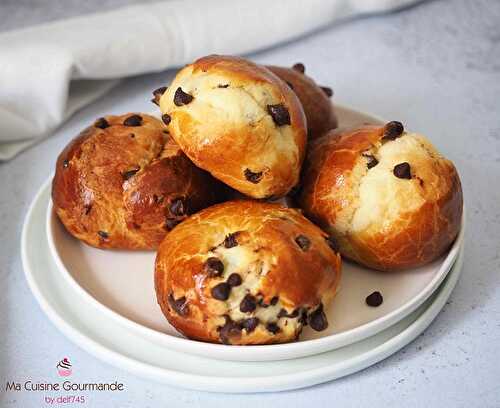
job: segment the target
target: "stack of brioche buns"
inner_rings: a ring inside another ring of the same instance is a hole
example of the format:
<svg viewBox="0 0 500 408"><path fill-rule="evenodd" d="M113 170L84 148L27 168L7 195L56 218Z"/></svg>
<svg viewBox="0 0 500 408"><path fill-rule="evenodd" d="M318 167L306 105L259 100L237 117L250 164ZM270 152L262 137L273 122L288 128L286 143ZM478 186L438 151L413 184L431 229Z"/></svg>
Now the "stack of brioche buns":
<svg viewBox="0 0 500 408"><path fill-rule="evenodd" d="M77 137L58 156L52 191L54 210L70 234L96 248L157 250L154 279L158 304L171 325L191 339L240 345L281 343L297 340L305 324L320 332L329 326L326 310L338 289L341 271L341 256L364 266L389 273L426 264L444 254L459 232L462 212L462 195L459 177L452 163L443 157L424 136L406 131L400 122L390 122L383 126L368 125L354 129L338 129L338 120L331 102L332 89L318 86L300 63L290 68L259 65L239 57L210 55L182 68L169 86L155 89L153 101L161 109L157 117L142 113L100 117Z"/></svg>

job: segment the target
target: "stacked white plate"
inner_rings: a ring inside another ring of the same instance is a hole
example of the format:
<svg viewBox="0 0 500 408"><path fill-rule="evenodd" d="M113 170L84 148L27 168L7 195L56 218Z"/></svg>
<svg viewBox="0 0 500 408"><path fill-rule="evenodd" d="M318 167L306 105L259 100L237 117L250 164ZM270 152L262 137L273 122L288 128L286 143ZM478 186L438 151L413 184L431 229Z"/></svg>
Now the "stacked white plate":
<svg viewBox="0 0 500 408"><path fill-rule="evenodd" d="M154 252L104 251L89 247L69 235L53 213L50 195L50 179L37 194L26 218L22 238L22 259L28 283L43 310L59 329L82 348L109 363L153 380L187 388L223 392L264 392L299 388L345 376L382 360L413 340L429 325L443 307L455 285L461 271L464 229L463 222L460 235L446 254L426 266L396 273L380 273L344 261L340 290L327 312L330 328L318 334L307 327L298 342L278 345L250 346L231 346L198 342L182 337L164 318L156 302L153 284ZM382 122L377 118L337 105L340 124L344 126ZM365 304L365 297L374 291L382 292L384 303L376 309Z"/></svg>

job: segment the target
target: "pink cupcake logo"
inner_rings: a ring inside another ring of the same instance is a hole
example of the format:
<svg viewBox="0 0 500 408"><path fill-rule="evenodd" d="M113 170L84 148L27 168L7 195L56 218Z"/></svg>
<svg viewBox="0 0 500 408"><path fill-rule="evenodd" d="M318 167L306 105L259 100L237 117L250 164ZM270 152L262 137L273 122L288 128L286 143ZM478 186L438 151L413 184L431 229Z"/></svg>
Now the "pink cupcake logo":
<svg viewBox="0 0 500 408"><path fill-rule="evenodd" d="M63 377L67 377L71 375L72 373L72 366L68 359L64 357L64 359L60 361L57 365L57 368L59 376Z"/></svg>

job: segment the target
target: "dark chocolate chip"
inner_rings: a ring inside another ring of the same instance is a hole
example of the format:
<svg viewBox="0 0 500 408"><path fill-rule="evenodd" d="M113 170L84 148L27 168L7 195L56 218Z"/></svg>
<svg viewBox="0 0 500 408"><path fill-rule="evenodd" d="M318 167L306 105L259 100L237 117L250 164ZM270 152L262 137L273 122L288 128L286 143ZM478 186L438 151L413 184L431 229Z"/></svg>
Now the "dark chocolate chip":
<svg viewBox="0 0 500 408"><path fill-rule="evenodd" d="M294 64L292 67L292 69L301 73L305 73L305 68L304 64L299 62L299 63Z"/></svg>
<svg viewBox="0 0 500 408"><path fill-rule="evenodd" d="M293 83L291 83L288 81L286 81L287 85L293 90L294 88L292 84Z"/></svg>
<svg viewBox="0 0 500 408"><path fill-rule="evenodd" d="M177 198L173 200L172 199L170 206L170 211L173 215L180 216L184 215L186 212L186 207L185 200L182 198Z"/></svg>
<svg viewBox="0 0 500 408"><path fill-rule="evenodd" d="M259 323L259 319L255 317L251 317L253 318L246 319L241 322L241 326L249 333L255 330Z"/></svg>
<svg viewBox="0 0 500 408"><path fill-rule="evenodd" d="M266 324L266 329L273 334L277 334L280 330L279 326L275 323L273 322Z"/></svg>
<svg viewBox="0 0 500 408"><path fill-rule="evenodd" d="M387 123L384 127L384 131L383 135L382 140L394 140L399 137L401 136L404 131L404 127L401 122L396 121L392 121Z"/></svg>
<svg viewBox="0 0 500 408"><path fill-rule="evenodd" d="M231 338L234 337L240 336L241 334L242 327L238 324L233 321L227 316L225 316L226 320L225 324L219 330L219 336L221 340L224 344L230 344L231 342Z"/></svg>
<svg viewBox="0 0 500 408"><path fill-rule="evenodd" d="M291 123L289 112L287 108L282 104L278 104L274 105L267 105L267 110L268 112L271 116L275 124L278 126L290 125Z"/></svg>
<svg viewBox="0 0 500 408"><path fill-rule="evenodd" d="M156 97L158 95L160 96L164 94L167 89L167 87L165 86L158 88L153 91L153 95Z"/></svg>
<svg viewBox="0 0 500 408"><path fill-rule="evenodd" d="M383 302L383 298L381 293L377 291L376 291L367 296L366 299L366 304L372 307L376 307L380 306Z"/></svg>
<svg viewBox="0 0 500 408"><path fill-rule="evenodd" d="M274 306L275 305L278 303L279 299L279 297L278 296L274 296L270 301L270 305Z"/></svg>
<svg viewBox="0 0 500 408"><path fill-rule="evenodd" d="M263 172L256 172L258 173L253 172L247 168L244 172L245 178L252 183L256 184L259 183L262 177Z"/></svg>
<svg viewBox="0 0 500 408"><path fill-rule="evenodd" d="M325 314L323 310L323 305L320 305L316 310L309 315L309 326L316 331L321 331L325 330L328 326L328 322Z"/></svg>
<svg viewBox="0 0 500 408"><path fill-rule="evenodd" d="M165 125L169 125L171 121L171 116L167 114L163 114L162 117L162 121L163 121Z"/></svg>
<svg viewBox="0 0 500 408"><path fill-rule="evenodd" d="M249 313L253 312L256 308L257 307L257 303L256 298L252 295L250 294L246 294L240 304L240 311L243 313Z"/></svg>
<svg viewBox="0 0 500 408"><path fill-rule="evenodd" d="M220 84L219 83L218 88L224 88L222 89L227 88L231 85L227 84Z"/></svg>
<svg viewBox="0 0 500 408"><path fill-rule="evenodd" d="M367 168L370 169L374 167L379 163L377 159L372 155L367 155L363 156L366 157L368 161L367 162Z"/></svg>
<svg viewBox="0 0 500 408"><path fill-rule="evenodd" d="M150 100L152 103L158 106L159 106L159 101L156 99L154 98Z"/></svg>
<svg viewBox="0 0 500 408"><path fill-rule="evenodd" d="M227 282L231 287L236 287L242 284L242 280L241 276L237 273L233 273L228 277Z"/></svg>
<svg viewBox="0 0 500 408"><path fill-rule="evenodd" d="M98 234L101 238L105 239L105 240L109 238L109 234L107 232L100 230L99 229Z"/></svg>
<svg viewBox="0 0 500 408"><path fill-rule="evenodd" d="M102 118L99 118L95 121L94 126L97 128L104 129L110 126L106 119L104 117L100 117Z"/></svg>
<svg viewBox="0 0 500 408"><path fill-rule="evenodd" d="M304 235L300 235L295 238L295 241L300 248L305 252L306 251L310 248L311 243L309 239L305 236Z"/></svg>
<svg viewBox="0 0 500 408"><path fill-rule="evenodd" d="M223 301L228 299L230 294L231 288L231 287L228 283L224 282L218 284L211 289L211 293L213 298Z"/></svg>
<svg viewBox="0 0 500 408"><path fill-rule="evenodd" d="M404 162L399 164L398 164L394 167L393 172L394 175L399 178L404 179L411 179L411 168L409 164L410 163Z"/></svg>
<svg viewBox="0 0 500 408"><path fill-rule="evenodd" d="M321 89L329 98L333 96L333 90L329 87L322 87L324 86L320 87Z"/></svg>
<svg viewBox="0 0 500 408"><path fill-rule="evenodd" d="M339 251L339 246L337 240L332 236L330 236L326 238L326 241L327 243L334 252L338 253Z"/></svg>
<svg viewBox="0 0 500 408"><path fill-rule="evenodd" d="M288 313L285 309L282 308L278 314L277 317L280 318L284 317L291 318L296 318L299 314L299 309L295 309L292 313Z"/></svg>
<svg viewBox="0 0 500 408"><path fill-rule="evenodd" d="M204 269L209 277L217 277L222 275L224 270L224 265L222 261L218 258L216 257L209 257L205 262Z"/></svg>
<svg viewBox="0 0 500 408"><path fill-rule="evenodd" d="M188 305L186 301L186 297L184 296L181 297L177 299L175 299L172 293L168 296L168 302L169 304L175 312L181 316L187 316L189 310L188 309Z"/></svg>
<svg viewBox="0 0 500 408"><path fill-rule="evenodd" d="M165 224L165 228L169 231L173 229L176 225L178 225L181 221L174 218L167 218Z"/></svg>
<svg viewBox="0 0 500 408"><path fill-rule="evenodd" d="M64 161L63 159L63 168L68 168L69 164L69 162L66 158Z"/></svg>
<svg viewBox="0 0 500 408"><path fill-rule="evenodd" d="M189 104L194 98L193 96L189 94L184 92L180 86L176 91L174 95L174 104L177 106L181 106Z"/></svg>
<svg viewBox="0 0 500 408"><path fill-rule="evenodd" d="M129 136L132 138L135 138L135 134L133 133L132 132Z"/></svg>
<svg viewBox="0 0 500 408"><path fill-rule="evenodd" d="M238 245L237 238L237 233L230 233L232 234L228 234L225 238L224 243L223 243L225 248L230 248L234 247Z"/></svg>
<svg viewBox="0 0 500 408"><path fill-rule="evenodd" d="M131 178L134 175L140 170L140 167L136 167L134 168L129 170L122 173L122 176L123 180L127 180Z"/></svg>
<svg viewBox="0 0 500 408"><path fill-rule="evenodd" d="M135 114L130 116L124 120L123 125L132 127L141 126L142 122L142 117L139 115Z"/></svg>

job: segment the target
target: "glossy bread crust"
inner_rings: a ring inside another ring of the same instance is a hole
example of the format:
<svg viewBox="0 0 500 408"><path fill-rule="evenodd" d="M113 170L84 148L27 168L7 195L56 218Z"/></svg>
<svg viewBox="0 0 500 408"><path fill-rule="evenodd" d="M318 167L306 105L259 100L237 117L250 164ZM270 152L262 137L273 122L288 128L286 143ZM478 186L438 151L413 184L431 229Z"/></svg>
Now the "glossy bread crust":
<svg viewBox="0 0 500 408"><path fill-rule="evenodd" d="M220 201L223 187L206 172L193 165L168 135L166 129L158 119L142 113L117 116L107 116L87 128L66 147L58 157L52 188L52 195L55 211L67 230L74 236L90 245L100 248L143 249L155 249L168 231L190 214Z"/></svg>
<svg viewBox="0 0 500 408"><path fill-rule="evenodd" d="M417 134L404 132L394 138L387 136L393 122L384 127L368 126L353 130L333 131L313 143L308 153L303 174L303 186L298 201L305 214L337 239L342 255L371 268L388 271L420 266L437 258L447 250L458 234L461 223L463 201L460 179L453 164L439 154L427 139Z"/></svg>
<svg viewBox="0 0 500 408"><path fill-rule="evenodd" d="M308 132L308 140L316 139L321 136L329 130L334 129L338 126L338 122L331 99L327 95L323 89L310 77L296 69L277 66L267 66L267 68L273 72L290 86L300 100L306 116Z"/></svg>
<svg viewBox="0 0 500 408"><path fill-rule="evenodd" d="M185 153L193 162L236 190L254 198L280 197L286 195L297 183L305 152L306 138L306 121L302 107L296 95L287 85L268 69L238 57L212 55L200 59L182 69L160 99L160 109L167 119L169 131Z"/></svg>
<svg viewBox="0 0 500 408"><path fill-rule="evenodd" d="M298 337L304 324L308 321L312 327L320 330L326 327L317 324L324 316L322 309L334 296L340 277L341 260L339 255L329 246L326 234L295 210L278 205L254 201L229 201L206 209L192 216L173 230L160 245L156 259L155 284L157 299L162 311L173 326L187 337L203 341L236 344L263 344L293 341ZM326 320L319 323L327 324Z"/></svg>

